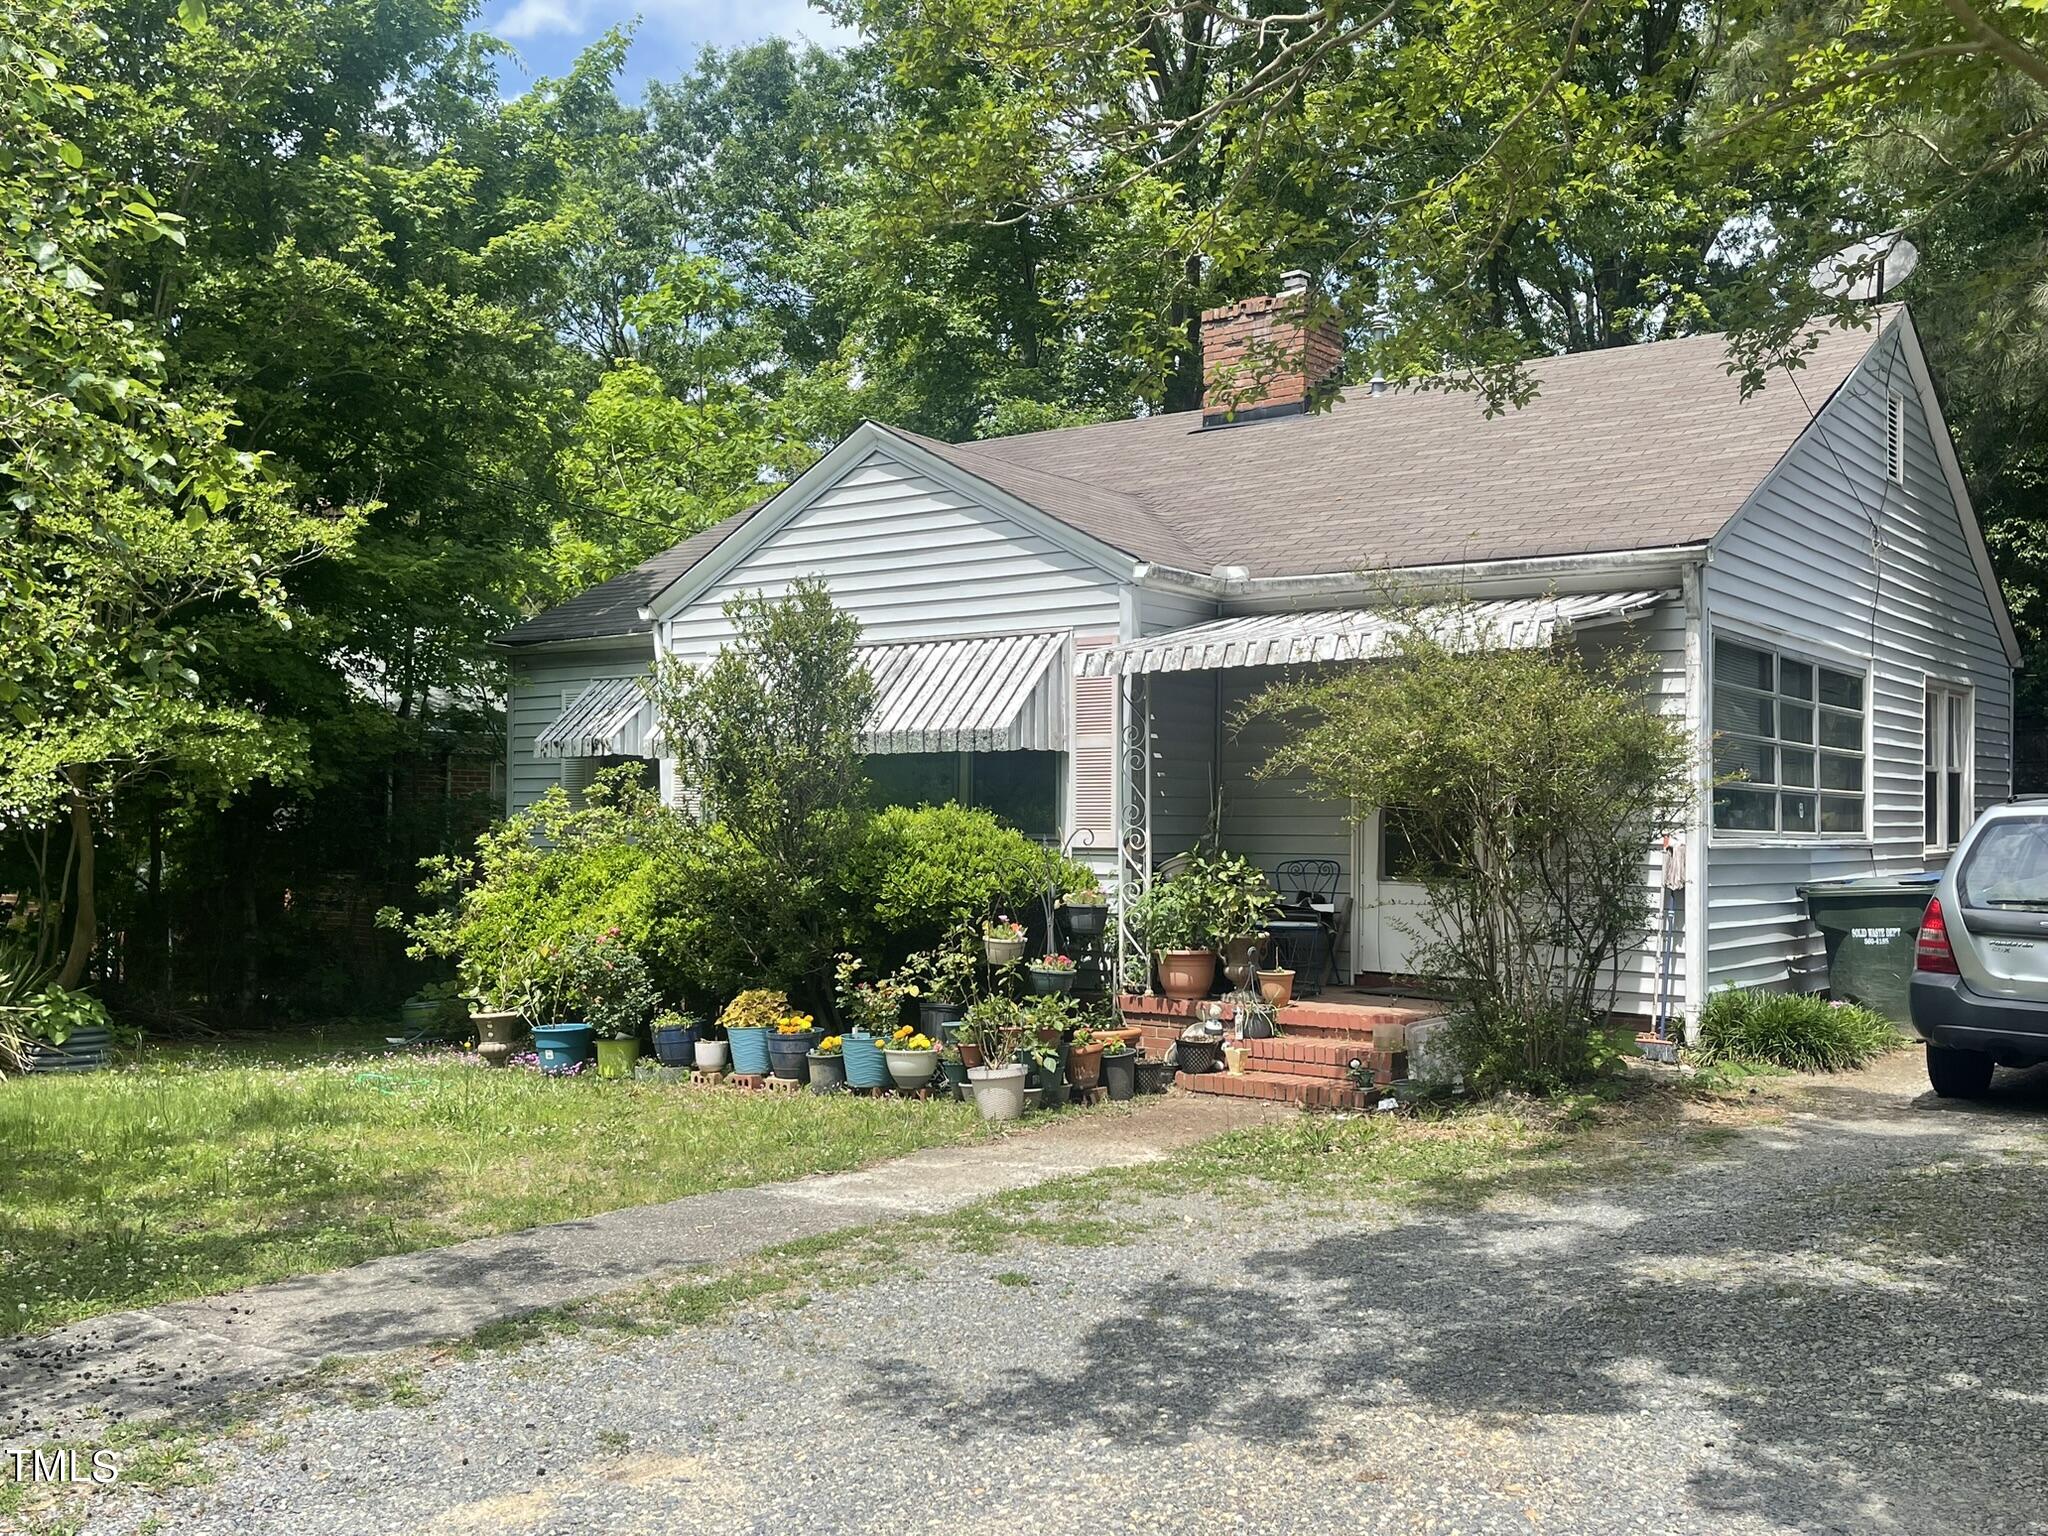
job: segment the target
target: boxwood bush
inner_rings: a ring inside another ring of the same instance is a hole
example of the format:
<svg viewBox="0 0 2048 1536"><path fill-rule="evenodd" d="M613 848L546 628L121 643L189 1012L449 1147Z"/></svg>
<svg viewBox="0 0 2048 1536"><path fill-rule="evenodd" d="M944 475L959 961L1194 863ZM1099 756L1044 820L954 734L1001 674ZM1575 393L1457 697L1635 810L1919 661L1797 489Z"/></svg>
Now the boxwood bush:
<svg viewBox="0 0 2048 1536"><path fill-rule="evenodd" d="M1857 1067L1905 1043L1898 1029L1885 1017L1859 1004L1831 1001L1818 994L1728 988L1711 994L1701 1011L1698 1054L1706 1062L1764 1063L1798 1071L1838 1071Z"/></svg>

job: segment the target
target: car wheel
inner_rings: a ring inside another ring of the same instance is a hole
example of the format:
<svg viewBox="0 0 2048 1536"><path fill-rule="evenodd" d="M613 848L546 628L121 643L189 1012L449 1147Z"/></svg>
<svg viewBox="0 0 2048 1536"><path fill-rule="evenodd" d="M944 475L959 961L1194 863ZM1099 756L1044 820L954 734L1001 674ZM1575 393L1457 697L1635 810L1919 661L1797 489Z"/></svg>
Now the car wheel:
<svg viewBox="0 0 2048 1536"><path fill-rule="evenodd" d="M1935 1093L1941 1097L1970 1099L1982 1097L1990 1086L1995 1064L1988 1054L1978 1051L1929 1045L1926 1052L1928 1077Z"/></svg>

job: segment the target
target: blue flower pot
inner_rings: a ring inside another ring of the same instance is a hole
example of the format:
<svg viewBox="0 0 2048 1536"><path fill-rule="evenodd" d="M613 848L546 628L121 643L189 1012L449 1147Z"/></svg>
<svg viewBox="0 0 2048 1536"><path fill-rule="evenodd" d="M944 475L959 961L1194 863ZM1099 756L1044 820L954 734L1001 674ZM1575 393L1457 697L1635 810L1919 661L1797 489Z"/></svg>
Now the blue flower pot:
<svg viewBox="0 0 2048 1536"><path fill-rule="evenodd" d="M767 1039L771 1070L776 1077L796 1081L807 1080L807 1055L822 1037L821 1031L812 1030L793 1034L770 1034Z"/></svg>
<svg viewBox="0 0 2048 1536"><path fill-rule="evenodd" d="M765 1028L734 1028L728 1030L732 1068L735 1073L743 1075L767 1075L770 1071L770 1059L768 1042L769 1031Z"/></svg>
<svg viewBox="0 0 2048 1536"><path fill-rule="evenodd" d="M690 1067L693 1063L696 1028L688 1026L680 1028L658 1028L653 1031L653 1041L656 1058L663 1066Z"/></svg>
<svg viewBox="0 0 2048 1536"><path fill-rule="evenodd" d="M587 1023L563 1023L533 1028L533 1035L539 1066L544 1073L563 1073L590 1059L593 1053L593 1031Z"/></svg>
<svg viewBox="0 0 2048 1536"><path fill-rule="evenodd" d="M851 1032L844 1037L843 1054L847 1085L856 1088L879 1088L889 1086L891 1080L884 1055L872 1036Z"/></svg>

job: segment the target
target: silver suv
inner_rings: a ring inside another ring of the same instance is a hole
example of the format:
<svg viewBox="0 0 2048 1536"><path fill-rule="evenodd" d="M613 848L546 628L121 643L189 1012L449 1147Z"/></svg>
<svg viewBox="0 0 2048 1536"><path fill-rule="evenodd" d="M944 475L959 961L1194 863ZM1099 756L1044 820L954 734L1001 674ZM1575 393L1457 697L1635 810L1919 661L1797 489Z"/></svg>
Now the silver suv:
<svg viewBox="0 0 2048 1536"><path fill-rule="evenodd" d="M1949 861L1924 915L1917 939L1909 1008L1915 1030L1926 1040L1928 1076L1936 1093L1948 1097L1974 1098L1987 1091L1995 1065L2026 1066L2048 1060L2048 797L2019 799L1987 810L1970 828Z"/></svg>

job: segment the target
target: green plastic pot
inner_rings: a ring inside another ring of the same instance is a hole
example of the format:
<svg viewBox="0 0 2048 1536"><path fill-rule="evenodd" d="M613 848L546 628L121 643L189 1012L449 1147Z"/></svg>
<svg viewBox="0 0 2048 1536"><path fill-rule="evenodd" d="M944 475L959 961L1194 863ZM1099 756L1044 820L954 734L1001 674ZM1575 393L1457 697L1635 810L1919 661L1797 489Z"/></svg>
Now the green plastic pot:
<svg viewBox="0 0 2048 1536"><path fill-rule="evenodd" d="M602 1078L629 1078L641 1053L641 1042L636 1038L626 1039L600 1039L596 1041L597 1075Z"/></svg>

